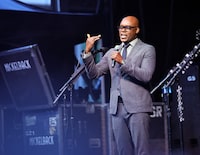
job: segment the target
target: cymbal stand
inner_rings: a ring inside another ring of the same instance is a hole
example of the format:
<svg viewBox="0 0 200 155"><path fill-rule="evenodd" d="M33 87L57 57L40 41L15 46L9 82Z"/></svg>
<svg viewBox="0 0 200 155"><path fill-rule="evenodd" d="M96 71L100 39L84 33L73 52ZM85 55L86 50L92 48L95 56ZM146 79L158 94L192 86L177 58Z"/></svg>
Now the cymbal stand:
<svg viewBox="0 0 200 155"><path fill-rule="evenodd" d="M171 93L171 87L174 83L176 80L177 75L180 73L184 74L185 72L193 62L193 59L198 56L198 55L200 52L200 42L199 44L194 46L193 49L193 50L186 54L181 62L176 64L168 73L166 77L149 93L152 94L160 87L162 87L162 97L164 102L166 106L167 117L168 139L168 150L169 155L171 155L172 151L171 146L171 121L170 123L171 117L171 113L169 100L169 96ZM180 121L181 121L185 120L181 118L183 115L183 111L180 111L182 107L182 104L179 103L179 110L178 112ZM181 147L183 147L183 146L181 141ZM183 148L181 149L184 150Z"/></svg>

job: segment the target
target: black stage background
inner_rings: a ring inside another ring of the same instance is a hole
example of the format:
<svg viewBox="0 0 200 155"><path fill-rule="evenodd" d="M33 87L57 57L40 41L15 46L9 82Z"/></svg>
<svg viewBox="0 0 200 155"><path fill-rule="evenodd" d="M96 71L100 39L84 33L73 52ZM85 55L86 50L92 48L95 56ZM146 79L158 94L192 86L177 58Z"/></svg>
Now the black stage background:
<svg viewBox="0 0 200 155"><path fill-rule="evenodd" d="M3 51L28 45L34 44L38 44L45 63L45 65L52 83L55 93L57 93L59 89L70 77L74 71L74 65L78 63L74 55L74 45L84 42L86 38L86 34L89 33L93 35L101 33L104 47L111 47L119 42L118 37L117 26L122 17L126 15L136 15L140 20L141 31L140 36L142 40L155 46L157 54L157 67L152 82L152 89L163 79L172 67L182 60L186 53L191 51L199 42L196 38L196 31L200 29L200 18L199 9L197 1L167 1L129 0L100 0L94 1L98 4L89 3L89 0L79 1L72 3L73 1L67 0L66 4L61 1L62 8L60 12L53 8L51 11L42 11L34 8L30 11L23 11L7 9L3 9L1 4L5 4L6 0L0 2L0 51ZM3 80L2 75L0 75L0 93L1 121L1 133L5 132L3 126L5 123L7 128L13 128L17 135L22 128L20 123L23 116L16 111L13 112L13 106L7 89ZM194 146L190 146L190 144L185 144L188 148L195 147L199 148L199 135L197 134L189 140ZM105 86L106 102L108 102L109 96L109 88L110 84L109 75L105 77L106 81ZM154 102L162 102L160 87L156 92L152 95ZM5 139L1 137L1 150L3 150ZM199 66L198 57L194 61L195 65ZM190 96L184 94L187 98L186 102L190 101ZM9 124L11 120L15 121L14 126ZM199 80L195 85L199 90ZM173 148L179 148L181 144L177 144ZM199 115L192 118L196 121ZM193 104L199 103L198 98ZM195 76L200 76L195 70ZM66 91L68 100L70 94ZM9 130L6 130L7 136L9 136ZM20 133L17 138L21 141ZM196 93L197 99L200 93ZM172 140L180 140L176 137ZM70 3L73 7L69 8ZM16 117L10 116L16 114ZM191 137L186 134L187 138Z"/></svg>
<svg viewBox="0 0 200 155"><path fill-rule="evenodd" d="M71 9L71 12L43 12L36 10L35 12L29 11L20 11L0 10L0 17L1 21L0 28L0 51L6 50L23 46L37 43L41 50L46 66L54 87L56 91L70 76L73 72L73 66L77 63L74 57L74 45L85 41L86 35L87 33L96 34L101 34L102 36L104 47L111 47L119 42L118 37L117 26L121 18L126 15L130 14L138 16L141 22L141 31L140 36L144 41L152 44L156 47L157 55L157 66L152 83L152 87L156 86L172 67L183 58L184 55L192 49L194 45L198 43L195 36L196 32L200 27L198 8L197 2L171 1L144 1L135 0L131 1L127 0L123 1L100 0L101 4L96 12L85 14L85 7L80 7L81 4L72 4L79 9ZM87 7L94 9L94 6L89 3ZM156 101L160 100L159 95L156 94ZM6 102L4 97L1 94L2 102ZM75 13L81 11L84 13ZM109 96L107 94L107 102ZM107 85L109 86L109 81Z"/></svg>

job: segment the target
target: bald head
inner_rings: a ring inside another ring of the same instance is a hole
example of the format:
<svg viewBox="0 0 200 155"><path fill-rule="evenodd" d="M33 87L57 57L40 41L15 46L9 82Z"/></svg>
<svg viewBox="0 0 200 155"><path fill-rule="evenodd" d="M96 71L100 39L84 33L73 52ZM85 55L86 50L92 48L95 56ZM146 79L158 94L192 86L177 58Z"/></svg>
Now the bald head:
<svg viewBox="0 0 200 155"><path fill-rule="evenodd" d="M128 22L132 25L139 27L139 22L138 18L137 18L134 16L128 16L124 17L121 21L122 22Z"/></svg>
<svg viewBox="0 0 200 155"><path fill-rule="evenodd" d="M126 43L131 41L135 39L140 30L139 27L139 20L134 16L127 16L123 18L120 23L119 30L119 36L121 41Z"/></svg>

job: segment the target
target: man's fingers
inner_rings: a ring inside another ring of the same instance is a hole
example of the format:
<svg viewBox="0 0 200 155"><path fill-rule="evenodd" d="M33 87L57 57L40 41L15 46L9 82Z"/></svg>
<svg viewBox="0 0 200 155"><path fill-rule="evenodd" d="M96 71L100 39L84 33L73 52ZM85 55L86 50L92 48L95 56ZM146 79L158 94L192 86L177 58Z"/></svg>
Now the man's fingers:
<svg viewBox="0 0 200 155"><path fill-rule="evenodd" d="M90 38L90 34L87 34L87 38Z"/></svg>
<svg viewBox="0 0 200 155"><path fill-rule="evenodd" d="M96 36L92 36L93 39L94 37L95 41L97 38L97 40L101 38L101 35L100 34ZM92 37L91 36L88 32L87 37L88 38Z"/></svg>

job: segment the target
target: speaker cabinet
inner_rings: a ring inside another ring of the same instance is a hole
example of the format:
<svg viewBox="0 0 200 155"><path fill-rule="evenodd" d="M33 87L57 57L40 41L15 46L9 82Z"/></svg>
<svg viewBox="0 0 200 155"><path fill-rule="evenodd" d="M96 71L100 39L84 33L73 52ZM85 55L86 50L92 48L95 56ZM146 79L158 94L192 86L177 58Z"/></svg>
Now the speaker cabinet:
<svg viewBox="0 0 200 155"><path fill-rule="evenodd" d="M179 75L176 80L172 88L172 98L170 103L171 111L171 139L172 151L173 155L178 155L184 152L184 155L195 155L199 154L200 150L200 131L200 109L199 86L199 66L197 65L193 65L183 74Z"/></svg>
<svg viewBox="0 0 200 155"><path fill-rule="evenodd" d="M24 155L42 155L46 154L51 155L63 155L63 141L62 114L62 109L61 107L57 107L55 108L40 110L28 111L23 113L23 127L24 147Z"/></svg>
<svg viewBox="0 0 200 155"><path fill-rule="evenodd" d="M15 108L11 109L4 109L0 118L2 119L1 124L3 124L0 129L1 133L0 138L0 145L2 146L1 155L37 155L81 155L79 154L88 155L109 155L108 131L107 112L107 105L101 104L75 104L72 106L69 104L64 105L59 105L58 107L38 110L18 111Z"/></svg>
<svg viewBox="0 0 200 155"><path fill-rule="evenodd" d="M162 102L154 102L153 105L153 112L151 116L150 114L150 147L151 155L167 155L168 149L167 131L167 122L165 104Z"/></svg>
<svg viewBox="0 0 200 155"><path fill-rule="evenodd" d="M108 139L108 134L107 113L107 106L103 104L74 104L72 108L69 104L69 106L67 106L66 119L65 126L64 136L65 138L65 144L64 148L67 155L81 155L79 154L88 155L108 155L108 146L109 148Z"/></svg>

